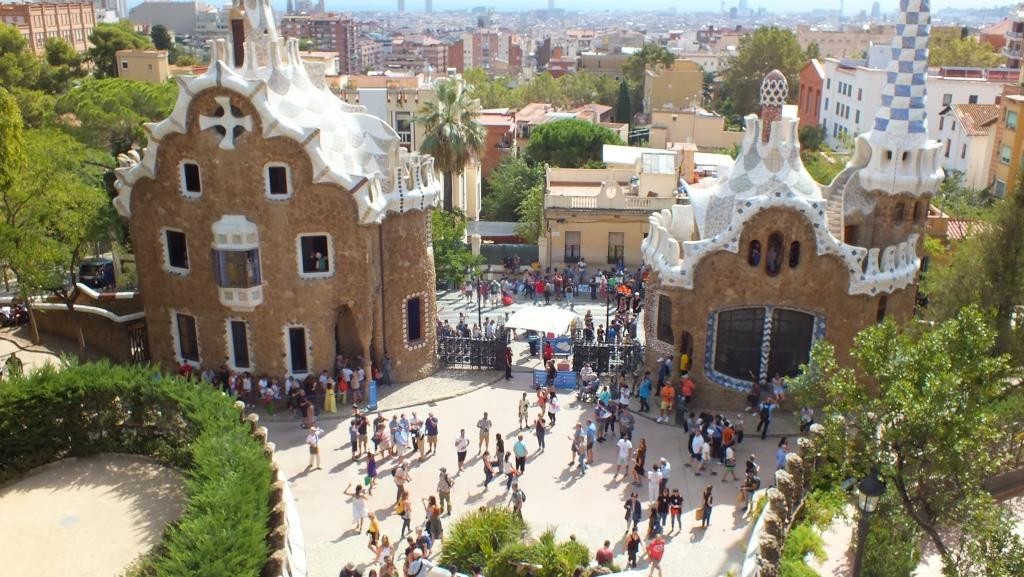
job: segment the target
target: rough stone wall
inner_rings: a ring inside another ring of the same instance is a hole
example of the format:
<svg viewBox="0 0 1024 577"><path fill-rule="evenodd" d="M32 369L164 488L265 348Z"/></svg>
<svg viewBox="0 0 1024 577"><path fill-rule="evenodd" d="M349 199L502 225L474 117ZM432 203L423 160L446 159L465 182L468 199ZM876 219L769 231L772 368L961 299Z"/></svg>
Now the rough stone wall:
<svg viewBox="0 0 1024 577"><path fill-rule="evenodd" d="M32 313L40 332L61 336L78 343L78 336L76 326L80 326L85 338L87 347L101 352L115 361L124 363L131 362L129 331L128 327L135 323L120 324L98 315L78 311L58 310L36 310Z"/></svg>
<svg viewBox="0 0 1024 577"><path fill-rule="evenodd" d="M697 396L701 405L720 407L743 403L744 395L709 381L705 374L705 352L715 344L708 341L707 320L711 312L727 308L770 305L800 310L825 317L826 325L825 338L834 344L839 362L850 364L849 352L856 332L875 323L879 298L861 295L851 296L847 293L849 271L842 260L832 255L818 256L815 251L811 224L800 214L785 208L768 209L748 222L740 239L739 254L722 251L704 257L695 271L695 289L691 291L669 286L659 287L657 275L652 275L651 293L666 293L672 300L672 320L676 343L681 343L683 331L689 331L693 339L693 358L691 375L699 385ZM916 284L887 297L887 315L902 321L909 319L913 312ZM782 232L785 253L779 274L770 277L765 270L765 254L769 236L774 232ZM747 248L752 240L759 240L763 249L759 266L749 266ZM790 245L794 240L800 242L800 259L796 268L789 268ZM657 355L649 349L647 362L652 366Z"/></svg>
<svg viewBox="0 0 1024 577"><path fill-rule="evenodd" d="M871 248L882 248L896 245L907 240L909 235L916 232L924 236L924 229L929 202L927 197L916 197L908 195L890 196L883 194L877 194L873 213L865 221L860 232L860 246ZM903 216L901 221L896 219L898 208L902 204ZM913 220L915 202L918 204L918 221Z"/></svg>
<svg viewBox="0 0 1024 577"><path fill-rule="evenodd" d="M420 212L401 214L389 214L382 224L382 236L383 284L382 293L385 350L389 352L393 360L394 378L399 381L409 381L429 376L436 369L436 304L435 275L428 219L430 215ZM420 318L422 338L412 343L407 341L406 300L418 296L422 301Z"/></svg>
<svg viewBox="0 0 1024 577"><path fill-rule="evenodd" d="M329 184L313 184L312 164L299 143L286 138L261 139L260 117L244 98L224 89L211 89L194 97L189 108L187 133L170 135L160 143L156 179L144 179L135 185L132 197L131 230L135 247L141 292L145 299L152 359L169 369L176 363L170 311L176 310L196 317L201 365L218 366L228 359L226 319L247 321L252 372L279 375L287 373L286 325L304 325L307 331L309 371L314 372L331 367L336 351L336 323L345 306L351 313L348 340L369 360L375 306L379 306L376 263L371 257L378 227L359 227L351 193ZM243 215L260 229L260 257L264 290L263 302L250 312L234 311L220 304L211 261L212 224L228 213ZM218 109L214 96L230 94L233 105L252 118L253 129L235 138L236 151L219 150L220 136L214 129L199 131L197 119L200 114L211 115ZM299 277L297 238L300 233L327 233L333 242L332 277L305 280ZM179 277L164 270L162 227L177 228L186 232L190 273ZM264 166L270 161L287 163L291 171L292 198L272 201L265 195ZM179 163L183 158L199 163L203 194L197 199L183 198L179 186ZM407 278L405 284L419 282L414 278Z"/></svg>

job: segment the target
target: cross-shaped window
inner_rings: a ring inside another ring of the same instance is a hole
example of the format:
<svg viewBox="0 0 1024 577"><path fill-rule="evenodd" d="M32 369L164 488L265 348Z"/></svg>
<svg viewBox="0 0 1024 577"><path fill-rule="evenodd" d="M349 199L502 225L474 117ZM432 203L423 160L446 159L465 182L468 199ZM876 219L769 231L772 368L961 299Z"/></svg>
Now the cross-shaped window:
<svg viewBox="0 0 1024 577"><path fill-rule="evenodd" d="M231 104L230 98L226 96L216 96L215 101L220 105L214 116L201 115L199 121L201 131L212 127L222 136L219 147L223 150L235 150L234 140L247 130L252 130L252 118L248 115L243 116L241 110Z"/></svg>

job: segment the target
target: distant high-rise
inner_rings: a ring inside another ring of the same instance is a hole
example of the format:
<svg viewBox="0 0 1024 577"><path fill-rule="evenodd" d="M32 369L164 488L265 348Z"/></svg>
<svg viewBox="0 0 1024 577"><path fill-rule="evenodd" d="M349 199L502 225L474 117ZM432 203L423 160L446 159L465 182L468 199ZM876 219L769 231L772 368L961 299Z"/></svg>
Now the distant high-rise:
<svg viewBox="0 0 1024 577"><path fill-rule="evenodd" d="M405 6L405 0L398 0L397 8L398 12L402 12L404 13L406 9Z"/></svg>
<svg viewBox="0 0 1024 577"><path fill-rule="evenodd" d="M872 19L878 19L880 16L880 6L879 2L873 2L871 9L870 15Z"/></svg>
<svg viewBox="0 0 1024 577"><path fill-rule="evenodd" d="M432 12L432 0L425 0L425 12L430 13Z"/></svg>
<svg viewBox="0 0 1024 577"><path fill-rule="evenodd" d="M741 12L746 12L748 9L748 0L739 0L738 5L738 10Z"/></svg>
<svg viewBox="0 0 1024 577"><path fill-rule="evenodd" d="M548 0L548 10L554 10L555 8L555 4L554 0Z"/></svg>

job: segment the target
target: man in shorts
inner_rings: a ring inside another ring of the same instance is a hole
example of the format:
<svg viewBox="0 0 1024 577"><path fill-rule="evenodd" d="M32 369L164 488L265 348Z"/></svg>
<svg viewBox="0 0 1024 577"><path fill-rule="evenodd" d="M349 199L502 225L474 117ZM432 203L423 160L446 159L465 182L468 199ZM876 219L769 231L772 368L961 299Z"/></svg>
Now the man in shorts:
<svg viewBox="0 0 1024 577"><path fill-rule="evenodd" d="M622 468L624 481L628 475L629 471L630 457L632 453L633 446L631 442L627 437L622 436L616 444L618 449L615 473L612 480L614 481Z"/></svg>
<svg viewBox="0 0 1024 577"><path fill-rule="evenodd" d="M424 426L426 433L426 438L430 453L436 453L436 449L438 432L438 420L432 413L428 413L428 417L425 422Z"/></svg>
<svg viewBox="0 0 1024 577"><path fill-rule="evenodd" d="M465 429L460 429L460 436L455 441L455 445L457 452L458 464L460 472L464 470L464 465L468 448L470 442L466 436Z"/></svg>
<svg viewBox="0 0 1024 577"><path fill-rule="evenodd" d="M484 412L482 417L477 424L479 431L478 453L481 453L481 447L483 447L483 451L489 451L489 433L492 426L492 422L489 418L487 412Z"/></svg>
<svg viewBox="0 0 1024 577"><path fill-rule="evenodd" d="M660 416L655 420L659 423L668 423L670 420L670 416L673 408L675 397L675 388L668 382L666 382L659 392L660 398Z"/></svg>

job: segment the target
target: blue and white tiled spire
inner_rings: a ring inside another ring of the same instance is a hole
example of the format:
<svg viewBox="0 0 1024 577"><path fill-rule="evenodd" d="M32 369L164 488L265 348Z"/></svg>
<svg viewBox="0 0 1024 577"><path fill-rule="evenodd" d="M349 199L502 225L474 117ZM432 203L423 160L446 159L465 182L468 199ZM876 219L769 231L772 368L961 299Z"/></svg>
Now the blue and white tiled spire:
<svg viewBox="0 0 1024 577"><path fill-rule="evenodd" d="M930 30L930 17L929 0L900 0L900 13L891 49L891 58L886 73L886 82L882 90L882 105L875 118L873 132L898 136L901 142L907 143L906 135L916 135L923 142L927 137L926 104L926 83L928 60L928 45Z"/></svg>
<svg viewBox="0 0 1024 577"><path fill-rule="evenodd" d="M930 30L930 0L900 0L900 13L891 49L891 59L886 71L886 81L882 89L881 106L877 112L872 130L858 138L856 160L871 155L859 171L860 183L866 190L891 194L932 195L943 176L937 154L940 144L928 138L926 105L927 91L928 45Z"/></svg>

